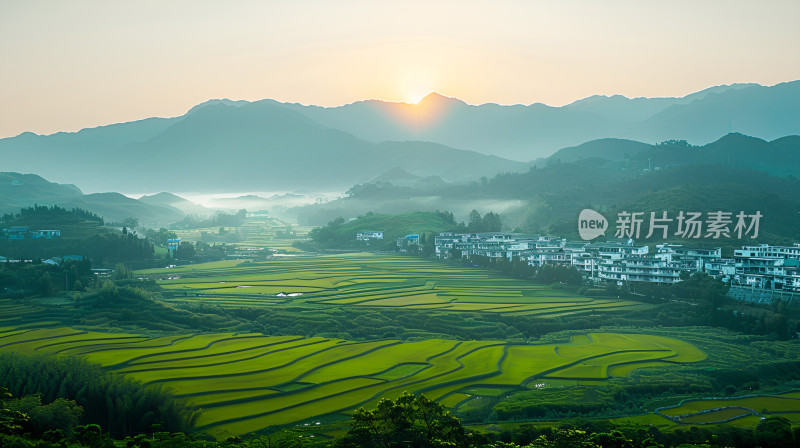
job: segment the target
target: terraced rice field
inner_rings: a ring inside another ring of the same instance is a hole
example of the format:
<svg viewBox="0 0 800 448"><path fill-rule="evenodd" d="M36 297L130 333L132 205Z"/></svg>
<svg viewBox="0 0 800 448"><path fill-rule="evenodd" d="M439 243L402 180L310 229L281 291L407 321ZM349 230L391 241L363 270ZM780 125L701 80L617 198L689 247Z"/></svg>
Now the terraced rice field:
<svg viewBox="0 0 800 448"><path fill-rule="evenodd" d="M361 253L330 256L296 257L264 262L243 262L229 261L137 272L138 276L155 278L167 292L167 300L179 303L210 303L224 307L259 307L290 303L301 303L319 305L373 307L383 308L495 313L521 315L554 316L578 313L592 313L634 309L645 305L635 301L583 297L547 286L499 276L484 270L457 267L409 257Z"/></svg>
<svg viewBox="0 0 800 448"><path fill-rule="evenodd" d="M160 385L204 410L196 425L218 438L260 430L270 426L302 422L316 422L320 416L351 412L361 406L374 406L381 397L396 397L405 391L422 393L451 407L477 396L491 396L524 388L535 379L585 376L584 380L603 381L618 364L633 367L654 362L673 363L699 361L706 356L692 345L675 339L639 334L595 333L576 337L569 343L542 345L513 345L503 341L461 341L434 339L415 342L388 340L357 342L327 338L309 338L252 334L213 334L185 335L150 338L137 335L88 332L69 328L10 327L0 327L0 350L80 356L140 380L149 385Z"/></svg>
<svg viewBox="0 0 800 448"><path fill-rule="evenodd" d="M705 424L716 423L749 416L768 414L777 414L795 421L800 420L800 395L796 391L785 394L699 400L686 401L675 407L661 409L657 412L678 423L685 424Z"/></svg>

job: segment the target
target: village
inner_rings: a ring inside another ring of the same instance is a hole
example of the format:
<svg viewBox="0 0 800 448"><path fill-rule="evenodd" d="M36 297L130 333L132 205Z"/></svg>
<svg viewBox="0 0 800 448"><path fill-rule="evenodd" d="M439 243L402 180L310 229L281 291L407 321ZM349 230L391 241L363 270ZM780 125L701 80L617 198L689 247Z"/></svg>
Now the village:
<svg viewBox="0 0 800 448"><path fill-rule="evenodd" d="M703 249L686 247L680 244L664 243L655 245L655 253L651 252L649 245L637 245L633 239L598 242L572 241L556 236L536 236L498 232L457 234L453 232L443 232L434 238L435 258L445 260L455 256L467 259L476 255L496 259L505 258L509 260L516 258L527 260L528 264L537 267L547 264L570 265L583 274L587 282L597 284L612 282L620 285L630 282L644 282L662 284L676 283L692 273L702 272L717 278L730 285L729 296L747 302L768 303L774 299L780 299L788 303L800 301L800 242L787 247L764 244L748 246L735 250L732 258L723 258L721 248ZM420 245L420 234L411 234L397 239L397 250L403 252ZM383 231L364 231L357 234L357 240L383 239Z"/></svg>

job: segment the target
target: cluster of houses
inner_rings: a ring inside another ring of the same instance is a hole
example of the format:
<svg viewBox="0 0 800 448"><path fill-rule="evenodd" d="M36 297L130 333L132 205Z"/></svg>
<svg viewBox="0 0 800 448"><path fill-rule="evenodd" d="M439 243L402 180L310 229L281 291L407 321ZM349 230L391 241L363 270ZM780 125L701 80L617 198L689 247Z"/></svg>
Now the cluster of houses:
<svg viewBox="0 0 800 448"><path fill-rule="evenodd" d="M522 235L503 233L481 233L465 234L443 233L435 238L435 253L437 258L444 259L454 256L465 258L477 255L493 258L506 258L510 260L516 257L527 261L530 265L557 264L572 266L583 273L589 281L598 282L610 281L619 284L630 282L644 282L668 284L680 281L681 273L705 272L730 284L734 293L746 296L741 298L745 300L757 293L760 301L772 298L772 293L797 295L800 301L800 242L790 246L776 246L766 245L746 246L734 251L734 258L722 258L721 248L709 249L688 248L678 244L657 244L653 254L648 245L636 245L633 240L596 243L590 242L569 242L564 238L548 236L530 237ZM769 298L764 296L764 291L769 292Z"/></svg>
<svg viewBox="0 0 800 448"><path fill-rule="evenodd" d="M37 239L46 239L59 238L61 235L61 231L49 229L47 230L30 230L30 228L26 226L16 226L2 229L2 238L12 240Z"/></svg>

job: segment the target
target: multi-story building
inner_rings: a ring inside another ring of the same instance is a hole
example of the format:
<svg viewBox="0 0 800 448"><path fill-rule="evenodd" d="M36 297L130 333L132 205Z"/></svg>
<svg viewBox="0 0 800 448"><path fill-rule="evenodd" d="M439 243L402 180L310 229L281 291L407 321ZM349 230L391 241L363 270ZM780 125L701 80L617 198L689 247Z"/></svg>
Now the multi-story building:
<svg viewBox="0 0 800 448"><path fill-rule="evenodd" d="M455 234L452 232L444 232L434 238L435 255L437 258L444 259L448 258L454 248L456 243L464 241L466 235L462 234Z"/></svg>
<svg viewBox="0 0 800 448"><path fill-rule="evenodd" d="M3 229L3 236L10 240L21 240L25 238L29 231L29 227L25 226L15 226L9 228Z"/></svg>
<svg viewBox="0 0 800 448"><path fill-rule="evenodd" d="M749 287L754 289L800 293L800 243L792 246L772 246L766 245L746 246L739 250L734 251L735 269L731 284L736 286Z"/></svg>
<svg viewBox="0 0 800 448"><path fill-rule="evenodd" d="M49 239L58 238L62 235L60 230L37 230L31 232L31 239Z"/></svg>
<svg viewBox="0 0 800 448"><path fill-rule="evenodd" d="M712 261L721 259L721 248L707 249L690 249L678 244L671 244L665 243L656 245L657 251L655 256L661 258L670 263L674 263L674 266L680 267L683 270L700 272L704 271L706 261Z"/></svg>
<svg viewBox="0 0 800 448"><path fill-rule="evenodd" d="M775 258L796 259L800 259L800 243L794 243L793 246L772 246L767 244L763 244L754 246L744 246L740 249L734 251L734 258L759 257Z"/></svg>
<svg viewBox="0 0 800 448"><path fill-rule="evenodd" d="M666 261L665 259L652 255L628 255L619 257L607 257L601 258L598 264L597 277L603 280L612 281L620 284L624 282L643 282L669 284L680 281L680 273L685 270L678 263Z"/></svg>
<svg viewBox="0 0 800 448"><path fill-rule="evenodd" d="M410 248L414 247L418 248L420 245L420 234L410 234L403 237L397 238L397 242L396 240L398 250L402 251L406 251Z"/></svg>
<svg viewBox="0 0 800 448"><path fill-rule="evenodd" d="M453 242L453 249L461 254L462 258L468 258L473 255L478 255L493 258L506 258L511 259L515 256L519 256L524 251L528 249L530 244L528 241L522 241L518 240L511 234L493 232L489 233L480 233L468 234L460 241Z"/></svg>
<svg viewBox="0 0 800 448"><path fill-rule="evenodd" d="M735 273L735 259L728 259L720 258L713 260L706 260L704 263L704 272L710 275L721 279L728 284Z"/></svg>
<svg viewBox="0 0 800 448"><path fill-rule="evenodd" d="M680 245L667 243L656 245L656 252L651 254L648 245L635 245L633 240L595 243L579 242L570 242L558 237L537 237L504 233L489 233L455 234L451 232L441 234L435 238L435 253L438 258L447 258L456 250L464 259L474 255L511 259L519 257L536 267L548 264L559 264L573 266L591 281L599 282L612 281L620 284L624 282L646 282L668 284L679 282L681 273L705 272L738 288L748 288L761 291L778 291L785 294L800 294L800 243L789 246L771 246L767 245L747 246L735 251L733 259L723 259L721 249L690 249Z"/></svg>

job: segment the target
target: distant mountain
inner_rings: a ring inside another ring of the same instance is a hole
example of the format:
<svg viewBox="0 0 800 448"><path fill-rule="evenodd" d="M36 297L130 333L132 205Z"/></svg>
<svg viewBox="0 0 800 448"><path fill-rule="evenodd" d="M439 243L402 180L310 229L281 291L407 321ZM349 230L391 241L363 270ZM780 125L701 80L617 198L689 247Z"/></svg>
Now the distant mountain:
<svg viewBox="0 0 800 448"><path fill-rule="evenodd" d="M266 198L256 195L244 195L233 198L217 198L213 200L213 204L221 208L230 209L241 209L243 208L251 211L260 210L265 210L274 205L276 201L280 201L280 197Z"/></svg>
<svg viewBox="0 0 800 448"><path fill-rule="evenodd" d="M654 146L649 151L633 154L630 167L635 168L644 168L649 165L654 167L681 164L717 164L764 171L777 176L789 176L800 177L800 135L787 136L770 142L761 139L743 135L738 133L733 133L723 137L716 141L700 147L687 146L684 142L672 142Z"/></svg>
<svg viewBox="0 0 800 448"><path fill-rule="evenodd" d="M179 196L166 192L162 192L154 195L146 195L138 198L139 201L150 205L166 207L173 207L189 215L205 216L213 214L213 210L207 208L201 205L192 202Z"/></svg>
<svg viewBox="0 0 800 448"><path fill-rule="evenodd" d="M288 207L300 206L314 202L315 198L309 197L304 195L291 193L274 194L267 197L251 194L234 197L218 197L206 200L208 204L216 208L226 210L232 213L239 210L244 209L250 212L267 212L270 214L279 214Z"/></svg>
<svg viewBox="0 0 800 448"><path fill-rule="evenodd" d="M33 171L55 180L71 179L86 189L97 191L110 190L135 191L159 189L165 190L229 192L241 191L290 190L320 191L343 190L356 183L363 183L397 166L420 176L438 175L449 181L467 181L501 172L527 170L527 164L457 149L434 143L413 141L370 143L340 130L328 128L275 101L265 100L252 103L209 102L179 118L128 125L142 128L142 139L131 138L129 127L119 125L82 131L73 135L36 136L28 134L0 140L0 154L6 167L22 171ZM114 144L110 135L118 131L124 134Z"/></svg>
<svg viewBox="0 0 800 448"><path fill-rule="evenodd" d="M423 177L412 174L403 169L398 167L391 170L371 180L369 183L389 183L396 186L430 187L439 186L446 184L446 182L438 176L431 176Z"/></svg>
<svg viewBox="0 0 800 448"><path fill-rule="evenodd" d="M49 182L41 177L33 174L23 174L11 172L1 172L0 177L0 212L7 213L36 204L49 205L73 200L84 195L76 186L69 184L60 184Z"/></svg>
<svg viewBox="0 0 800 448"><path fill-rule="evenodd" d="M690 103L673 105L654 115L630 130L624 137L653 143L671 139L684 139L695 145L702 145L716 140L727 133L735 132L767 140L773 140L789 135L800 134L800 80L768 87L756 85L710 93L701 99Z"/></svg>
<svg viewBox="0 0 800 448"><path fill-rule="evenodd" d="M559 108L540 104L503 106L495 104L472 105L433 92L416 105L369 100L331 108L265 101L210 100L194 107L182 117L156 118L46 136L25 133L13 138L0 139L0 157L6 170L37 173L56 182L75 183L87 191L189 191L204 192L295 191L300 193L342 191L355 184L366 183L397 167L419 177L437 176L446 182L468 182L502 172L522 172L562 149L554 160L576 160L596 150L634 158L643 147L623 140L653 144L668 140L684 140L693 145L710 144L731 131L769 140L800 133L800 80L767 87L752 83L713 87L681 98L636 98L593 96ZM581 144L600 139L586 147Z"/></svg>
<svg viewBox="0 0 800 448"><path fill-rule="evenodd" d="M421 178L420 176L414 175L399 167L391 170L371 180L370 183L389 182L397 182L401 183L408 182L412 182L417 180Z"/></svg>
<svg viewBox="0 0 800 448"><path fill-rule="evenodd" d="M584 142L590 139L609 136L605 132L620 126L613 121L589 112L552 107L543 104L504 106L489 104L477 106L469 105L460 100L432 93L416 104L391 103L374 100L354 103L336 108L323 108L294 105L295 110L324 125L334 127L370 141L398 140L415 140L428 141L511 159L525 161L549 155L559 148Z"/></svg>
<svg viewBox="0 0 800 448"><path fill-rule="evenodd" d="M588 158L593 158L597 157L613 161L629 158L633 155L652 149L652 145L636 141L619 139L599 139L584 143L575 147L570 147L561 149L548 158L551 161L566 162L572 162Z"/></svg>
<svg viewBox="0 0 800 448"><path fill-rule="evenodd" d="M73 185L52 183L37 175L2 172L0 176L0 213L18 213L21 208L36 205L57 205L68 209L79 208L92 212L104 218L108 222L118 222L131 217L137 218L141 224L149 226L165 225L183 219L185 211L166 202L181 205L187 209L194 207L204 208L172 194L164 193L136 200L118 193L98 193L85 195L82 191Z"/></svg>
<svg viewBox="0 0 800 448"><path fill-rule="evenodd" d="M763 171L778 176L791 176L800 177L800 136L795 135L783 137L770 142L734 132L706 145L695 146L681 140L672 140L653 145L630 140L610 139L594 140L575 147L565 148L558 151L548 159L537 163L540 167L555 163L571 162L593 158L616 162L618 167L630 170L656 169L674 165L724 165Z"/></svg>
<svg viewBox="0 0 800 448"><path fill-rule="evenodd" d="M108 222L120 222L127 218L132 217L138 218L141 224L151 226L168 224L181 220L185 215L180 209L166 205L152 205L123 195L119 193L96 193L83 196L67 203L57 204L68 208L76 207L91 211L101 216Z"/></svg>
<svg viewBox="0 0 800 448"><path fill-rule="evenodd" d="M455 213L457 220L464 220L471 209L500 212L508 231L517 228L525 232L549 233L577 239L576 219L581 209L590 208L601 212L610 220L620 211L651 212L669 211L673 218L680 211L762 212L764 218L759 242L789 244L800 239L800 137L793 136L767 141L734 133L704 146L692 146L681 140L654 145L625 140L604 139L565 149L553 155L545 166L532 168L528 172L503 174L479 183L421 188L394 187L370 188L363 186L351 190L349 198L291 210L300 221L314 225L322 225L338 216L353 217L371 211L383 214L388 208L394 212L447 210ZM691 244L724 245L729 248L755 241L734 239L723 241L708 239L692 240Z"/></svg>
<svg viewBox="0 0 800 448"><path fill-rule="evenodd" d="M685 105L704 98L711 94L718 94L730 91L759 86L761 85L750 83L752 84L737 84L718 86L713 87L681 97L643 98L645 97L630 98L620 95L605 96L601 95L596 95L579 100L564 106L568 109L589 112L615 120L623 122L636 122L645 120L674 105Z"/></svg>
<svg viewBox="0 0 800 448"><path fill-rule="evenodd" d="M713 87L681 98L627 98L621 95L589 97L562 107L552 107L541 104L502 106L495 104L472 105L434 93L426 97L417 105L369 100L332 108L293 104L287 106L326 126L342 130L369 141L400 140L424 140L516 160L528 161L553 154L556 150L603 138L631 139L651 143L674 139L683 139L697 145L709 143L732 131L770 140L793 134L800 134L800 80L767 87L755 84L737 84Z"/></svg>

